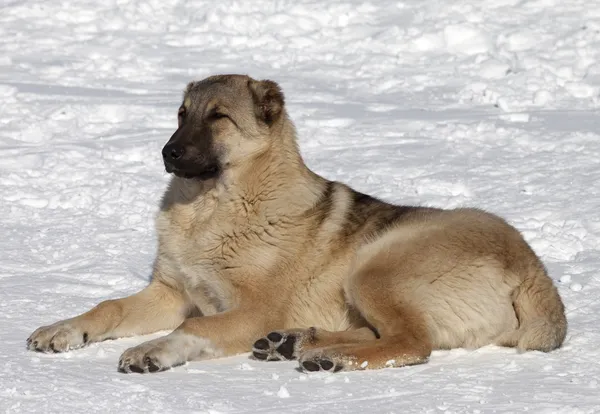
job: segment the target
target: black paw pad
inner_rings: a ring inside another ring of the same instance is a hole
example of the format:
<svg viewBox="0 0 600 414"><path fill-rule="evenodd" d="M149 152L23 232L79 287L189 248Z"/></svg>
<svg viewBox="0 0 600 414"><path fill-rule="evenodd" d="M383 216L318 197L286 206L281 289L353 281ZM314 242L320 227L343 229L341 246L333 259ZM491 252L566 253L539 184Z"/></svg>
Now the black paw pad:
<svg viewBox="0 0 600 414"><path fill-rule="evenodd" d="M264 338L262 338L255 342L253 346L256 349L265 350L269 349L269 342Z"/></svg>
<svg viewBox="0 0 600 414"><path fill-rule="evenodd" d="M289 360L294 359L294 355L296 339L297 338L292 335L288 335L288 336L285 340L276 350L280 355Z"/></svg>
<svg viewBox="0 0 600 414"><path fill-rule="evenodd" d="M314 360L308 360L301 363L302 367L305 371L311 372L322 371L333 372L337 372L343 369L343 365L336 365L332 360L328 359L318 359Z"/></svg>
<svg viewBox="0 0 600 414"><path fill-rule="evenodd" d="M266 353L255 352L257 351L253 352L253 355L256 359L261 360L268 360L266 359L270 356Z"/></svg>
<svg viewBox="0 0 600 414"><path fill-rule="evenodd" d="M310 372L315 372L320 370L320 366L316 363L312 361L304 361L302 364L303 369Z"/></svg>
<svg viewBox="0 0 600 414"><path fill-rule="evenodd" d="M88 344L87 343L89 339L88 333L86 332L84 332L83 335L83 340L84 344Z"/></svg>
<svg viewBox="0 0 600 414"><path fill-rule="evenodd" d="M334 365L332 361L328 360L321 360L319 363L322 369L328 371L332 369Z"/></svg>
<svg viewBox="0 0 600 414"><path fill-rule="evenodd" d="M272 332L267 335L267 339L273 342L277 342L281 341L283 337L280 333L276 332Z"/></svg>
<svg viewBox="0 0 600 414"><path fill-rule="evenodd" d="M134 365L130 365L129 368L131 372L140 373L144 373L144 369Z"/></svg>

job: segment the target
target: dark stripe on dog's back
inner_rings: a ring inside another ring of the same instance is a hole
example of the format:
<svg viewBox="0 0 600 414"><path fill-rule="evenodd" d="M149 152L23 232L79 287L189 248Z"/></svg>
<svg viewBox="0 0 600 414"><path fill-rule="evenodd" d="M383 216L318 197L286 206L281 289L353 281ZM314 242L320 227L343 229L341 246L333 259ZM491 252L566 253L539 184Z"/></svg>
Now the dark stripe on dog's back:
<svg viewBox="0 0 600 414"><path fill-rule="evenodd" d="M364 232L366 236L373 236L392 226L408 216L420 211L428 209L421 207L392 205L369 195L350 189L352 193L352 201L348 208L346 219L346 226L344 226L344 236L348 237L358 232Z"/></svg>
<svg viewBox="0 0 600 414"><path fill-rule="evenodd" d="M306 212L306 217L314 217L318 228L329 216L333 207L333 195L335 191L335 182L331 181L327 181L324 189L319 198L315 203L313 207Z"/></svg>

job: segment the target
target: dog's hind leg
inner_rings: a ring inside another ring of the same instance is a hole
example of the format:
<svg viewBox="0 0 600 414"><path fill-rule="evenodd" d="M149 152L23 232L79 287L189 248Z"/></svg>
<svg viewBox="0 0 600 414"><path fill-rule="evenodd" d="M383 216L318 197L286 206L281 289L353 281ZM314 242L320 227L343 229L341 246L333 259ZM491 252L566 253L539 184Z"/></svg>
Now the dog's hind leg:
<svg viewBox="0 0 600 414"><path fill-rule="evenodd" d="M419 364L427 361L432 349L428 333L418 313L409 307L395 304L384 305L379 302L369 304L367 317L380 334L380 338L352 343L336 344L323 347L303 350L299 356L300 368L306 371L327 371L336 372L342 370L371 369Z"/></svg>
<svg viewBox="0 0 600 414"><path fill-rule="evenodd" d="M431 349L421 341L411 338L404 333L379 339L355 344L337 345L315 349L302 353L298 359L302 370L310 372L315 371L328 371L333 372L366 369L376 369L388 367L396 367L419 364L427 362Z"/></svg>
<svg viewBox="0 0 600 414"><path fill-rule="evenodd" d="M375 333L370 329L366 327L354 330L332 332L314 327L307 329L294 329L274 331L270 333L266 336L256 341L253 346L253 357L259 360L272 361L292 360L296 359L304 352L312 349L332 346L337 345L358 343L371 340L376 338Z"/></svg>
<svg viewBox="0 0 600 414"><path fill-rule="evenodd" d="M398 279L401 264L396 260L389 260L388 251L383 249L381 255L375 255L358 267L354 273L346 280L345 291L347 300L378 333L380 337L351 344L334 345L304 351L299 357L300 368L306 371L331 371L384 368L417 364L426 362L432 350L432 341L423 315L415 305L405 299L413 296L411 283L403 286L403 279Z"/></svg>

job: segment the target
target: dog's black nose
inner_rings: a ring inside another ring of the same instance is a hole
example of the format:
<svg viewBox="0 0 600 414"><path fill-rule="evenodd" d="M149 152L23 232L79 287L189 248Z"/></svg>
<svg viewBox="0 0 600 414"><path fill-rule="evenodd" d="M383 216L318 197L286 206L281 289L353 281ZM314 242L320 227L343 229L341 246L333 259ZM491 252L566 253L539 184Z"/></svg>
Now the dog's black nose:
<svg viewBox="0 0 600 414"><path fill-rule="evenodd" d="M174 161L178 160L183 157L185 153L185 149L183 146L175 145L168 145L164 147L162 151L163 159L167 161Z"/></svg>

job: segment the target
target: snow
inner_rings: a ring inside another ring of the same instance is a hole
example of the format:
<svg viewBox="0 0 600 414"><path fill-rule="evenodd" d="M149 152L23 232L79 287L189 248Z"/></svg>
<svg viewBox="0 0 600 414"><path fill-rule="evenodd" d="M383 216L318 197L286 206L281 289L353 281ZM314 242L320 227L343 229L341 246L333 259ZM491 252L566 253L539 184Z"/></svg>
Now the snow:
<svg viewBox="0 0 600 414"><path fill-rule="evenodd" d="M290 398L290 394L286 387L282 385L277 393L277 396L280 398Z"/></svg>
<svg viewBox="0 0 600 414"><path fill-rule="evenodd" d="M86 411L242 413L271 412L476 412L599 413L600 269L600 3L596 0L510 0L252 1L74 0L54 1L4 2L0 14L0 323L0 411L13 413ZM188 81L230 71L278 81L286 93L288 109L299 130L301 150L310 168L392 202L446 207L477 206L500 214L520 229L547 265L566 304L570 330L563 348L549 354L491 347L475 350L435 351L427 365L335 374L299 374L295 362L265 363L241 356L188 364L157 375L118 374L117 361L124 349L161 334L104 342L63 354L39 354L25 351L25 339L37 327L83 312L102 300L131 294L147 284L155 249L154 214L168 179L161 164L160 149L174 130L181 92Z"/></svg>

